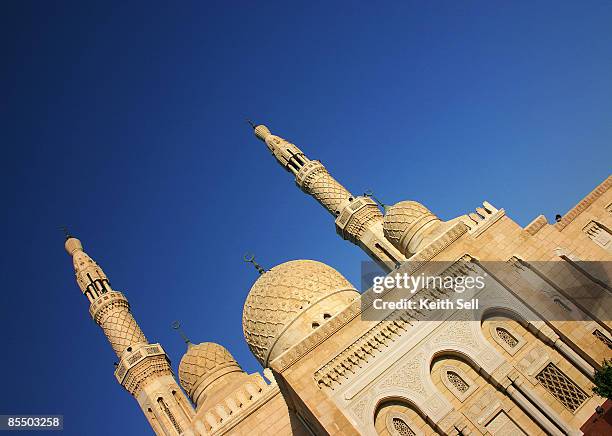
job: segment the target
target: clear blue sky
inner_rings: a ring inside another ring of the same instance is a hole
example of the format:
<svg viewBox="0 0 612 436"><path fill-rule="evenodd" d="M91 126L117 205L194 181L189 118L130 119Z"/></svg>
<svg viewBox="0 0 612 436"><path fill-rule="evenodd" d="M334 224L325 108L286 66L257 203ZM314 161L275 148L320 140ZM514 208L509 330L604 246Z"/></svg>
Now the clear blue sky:
<svg viewBox="0 0 612 436"><path fill-rule="evenodd" d="M190 2L10 2L3 3L1 33L2 59L2 184L1 342L3 378L0 413L64 413L67 435L147 434L150 430L136 403L113 378L115 356L100 329L89 318L87 301L76 285L59 226L66 224L109 275L113 287L127 294L135 316L150 340L162 342L176 367L185 348L169 324L179 318L193 341L216 341L225 345L248 371L260 370L242 338L241 317L244 298L258 274L240 260L245 251L254 251L265 268L298 257L328 262L358 285L361 250L336 237L331 216L294 186L291 176L280 168L244 122L247 116L298 144L310 158L321 159L333 175L357 195L370 188L388 204L405 199L419 200L445 220L470 211L486 199L524 226L542 212L550 219L572 207L610 173L612 158L612 2L402 2Z"/></svg>

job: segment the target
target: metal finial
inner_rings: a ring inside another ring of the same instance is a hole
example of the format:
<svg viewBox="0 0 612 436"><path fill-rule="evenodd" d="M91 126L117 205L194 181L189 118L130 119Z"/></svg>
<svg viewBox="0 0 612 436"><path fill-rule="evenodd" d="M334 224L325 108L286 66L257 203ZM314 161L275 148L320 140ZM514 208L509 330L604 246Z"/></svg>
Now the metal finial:
<svg viewBox="0 0 612 436"><path fill-rule="evenodd" d="M252 120L248 119L246 120L250 126L254 129L256 128L256 125Z"/></svg>
<svg viewBox="0 0 612 436"><path fill-rule="evenodd" d="M66 239L68 239L72 237L69 232L67 226L60 226L59 228L63 231Z"/></svg>
<svg viewBox="0 0 612 436"><path fill-rule="evenodd" d="M248 263L252 263L253 265L259 273L260 275L265 273L266 271L264 268L255 261L255 256L256 255L247 253L243 256L243 260Z"/></svg>
<svg viewBox="0 0 612 436"><path fill-rule="evenodd" d="M389 206L380 201L379 199L375 197L373 192L371 189L364 191L364 196L372 198L372 199L382 207L384 212L386 213L388 211L389 207Z"/></svg>
<svg viewBox="0 0 612 436"><path fill-rule="evenodd" d="M189 346L192 344L181 328L181 325L179 321L173 321L171 325L174 330L177 330L179 334L185 343Z"/></svg>

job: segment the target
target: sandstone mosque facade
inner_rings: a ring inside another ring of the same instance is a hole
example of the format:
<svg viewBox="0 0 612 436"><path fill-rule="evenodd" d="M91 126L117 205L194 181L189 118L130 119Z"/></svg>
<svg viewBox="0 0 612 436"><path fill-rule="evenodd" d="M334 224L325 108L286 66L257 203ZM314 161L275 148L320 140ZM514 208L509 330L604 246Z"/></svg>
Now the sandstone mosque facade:
<svg viewBox="0 0 612 436"><path fill-rule="evenodd" d="M367 317L376 296L371 289L361 294L335 269L314 260L297 260L283 263L260 275L247 296L243 311L243 332L251 351L264 368L263 374L244 372L228 350L216 343L190 344L179 365L178 383L162 345L149 342L132 315L126 296L112 288L103 270L84 252L80 240L69 236L64 246L73 259L77 282L90 304L90 315L102 329L119 359L115 379L135 398L156 435L376 435L411 436L437 434L462 435L579 435L605 400L592 393L594 373L604 359L612 357L612 308L610 272L600 268L589 269L587 261L612 261L612 175L554 224L541 215L523 228L487 201L473 212L445 222L416 201L403 201L383 210L368 196L355 196L331 176L321 162L310 159L297 147L260 124L253 129L282 167L292 173L299 188L316 199L334 217L337 234L361 248L388 273L471 275L486 272L486 297L476 312L477 318L465 318L465 311L447 311L444 319L432 318L427 310L389 310L381 317ZM433 298L445 291L425 289L415 292L415 298L429 292ZM491 260L504 266L488 272Z"/></svg>

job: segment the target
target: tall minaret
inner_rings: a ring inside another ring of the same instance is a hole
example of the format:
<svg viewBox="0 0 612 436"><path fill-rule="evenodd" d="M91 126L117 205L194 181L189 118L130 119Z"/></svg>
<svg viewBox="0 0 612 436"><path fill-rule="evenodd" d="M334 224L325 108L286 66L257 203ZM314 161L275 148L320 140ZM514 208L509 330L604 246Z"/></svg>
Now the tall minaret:
<svg viewBox="0 0 612 436"><path fill-rule="evenodd" d="M296 184L305 192L312 196L335 217L336 230L341 237L354 243L360 247L375 261L388 271L407 259L383 236L383 217L376 203L367 196L353 196L348 190L332 177L324 166L318 161L308 159L298 147L284 139L272 134L266 126L257 124L254 128L256 137L264 141L281 166L294 175Z"/></svg>
<svg viewBox="0 0 612 436"><path fill-rule="evenodd" d="M83 250L81 242L76 238L68 236L64 247L72 257L78 285L90 302L90 315L103 330L120 360L115 371L115 376L120 384L136 398L155 433L162 436L180 435L188 428L194 415L194 409L174 378L168 357L160 344L150 344L131 313L129 303L123 294L112 289L107 277L102 270Z"/></svg>

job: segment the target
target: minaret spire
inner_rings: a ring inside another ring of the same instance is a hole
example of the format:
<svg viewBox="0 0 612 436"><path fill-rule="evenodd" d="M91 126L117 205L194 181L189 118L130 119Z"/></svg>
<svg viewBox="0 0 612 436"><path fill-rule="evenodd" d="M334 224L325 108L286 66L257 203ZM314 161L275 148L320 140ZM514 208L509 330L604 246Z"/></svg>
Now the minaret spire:
<svg viewBox="0 0 612 436"><path fill-rule="evenodd" d="M80 240L67 234L65 246L67 252L72 257L78 286L90 302L90 313L95 322L102 328L116 354L120 360L116 367L115 376L120 384L137 399L155 433L159 435L180 435L189 425L194 415L193 408L174 379L169 360L160 344L150 344L131 313L127 298L120 292L114 290L102 268L84 251Z"/></svg>
<svg viewBox="0 0 612 436"><path fill-rule="evenodd" d="M309 159L297 146L280 137L275 135L264 125L255 125L254 130L255 136L265 143L280 165L295 176L295 183L305 192L313 197L327 210L335 217L336 229L338 234L361 247L368 255L385 269L390 270L406 259L384 236L382 225L383 217L376 202L366 195L356 197L335 179L331 175L320 161Z"/></svg>

